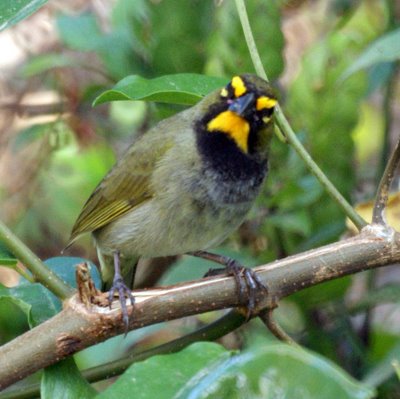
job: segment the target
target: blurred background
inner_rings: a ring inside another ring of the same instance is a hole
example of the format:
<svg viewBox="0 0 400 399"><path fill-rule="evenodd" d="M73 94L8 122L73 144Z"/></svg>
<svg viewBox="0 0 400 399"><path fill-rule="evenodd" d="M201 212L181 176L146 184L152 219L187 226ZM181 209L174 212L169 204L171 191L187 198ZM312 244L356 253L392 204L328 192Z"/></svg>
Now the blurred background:
<svg viewBox="0 0 400 399"><path fill-rule="evenodd" d="M129 74L136 74L149 78L176 73L187 72L226 77L245 72L254 72L233 1L72 0L68 2L53 0L29 18L0 33L0 218L42 259L58 256L68 242L70 230L88 196L117 158L134 139L157 121L179 110L177 106L127 101L92 107L93 98ZM368 51L376 41L396 32L399 43L400 5L393 1L320 0L264 1L248 0L247 4L250 20L265 69L280 93L281 104L298 136L322 169L342 193L366 215L370 212L374 195L392 146L399 136L400 116L398 58L391 59L386 53L368 59ZM380 378L381 397L400 397L387 360L390 353L400 355L399 269L390 267L378 271L341 279L305 290L285 300L277 312L278 319L286 330L303 344L334 360L356 377ZM217 250L232 255L248 265L261 264L331 242L354 233L338 206L333 203L291 148L276 138L271 153L270 174L255 208L239 231ZM153 280L169 283L201 277L209 266L185 257L174 268L156 267ZM193 323L208 322L214 315L206 315L193 322L176 322L167 330L147 335L142 341L143 346L175 336ZM64 253L97 261L90 240L86 236ZM227 346L240 347L247 337L261 333L261 325L252 323L248 330L226 338ZM8 268L0 267L0 281L7 286L15 284L19 277ZM400 203L395 192L391 202L391 222L399 226ZM9 320L0 320L0 338L5 341L14 327Z"/></svg>

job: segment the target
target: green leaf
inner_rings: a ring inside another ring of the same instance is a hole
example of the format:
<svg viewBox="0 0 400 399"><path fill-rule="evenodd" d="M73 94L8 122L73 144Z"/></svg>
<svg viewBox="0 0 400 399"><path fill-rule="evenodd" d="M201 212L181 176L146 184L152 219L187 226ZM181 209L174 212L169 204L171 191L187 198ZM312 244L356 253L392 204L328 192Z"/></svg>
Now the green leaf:
<svg viewBox="0 0 400 399"><path fill-rule="evenodd" d="M74 60L64 54L48 53L49 54L44 54L33 57L26 62L22 68L21 72L22 78L28 78L42 73L55 68L66 67L80 67L76 60Z"/></svg>
<svg viewBox="0 0 400 399"><path fill-rule="evenodd" d="M86 13L76 16L61 15L57 20L57 26L61 40L65 43L65 45L74 50L83 51L93 51L97 49L100 44L101 46L102 36L94 15Z"/></svg>
<svg viewBox="0 0 400 399"><path fill-rule="evenodd" d="M86 13L76 16L60 16L57 20L57 25L60 37L66 46L74 50L86 52L91 51L95 52L101 59L109 75L113 76L116 80L131 73L134 69L131 60L139 57L134 57L132 50L133 45L132 32L127 26L119 26L106 34L102 33L94 15Z"/></svg>
<svg viewBox="0 0 400 399"><path fill-rule="evenodd" d="M342 75L340 79L345 79L359 70L367 68L379 63L396 61L396 60L400 59L400 29L397 29L384 35L372 43L350 67L348 67Z"/></svg>
<svg viewBox="0 0 400 399"><path fill-rule="evenodd" d="M174 355L165 355L155 356L147 360L132 365L113 385L98 396L98 399L109 399L127 397L131 397L137 399L156 398L160 399L167 398L181 398L177 394L185 385L189 381L199 373L210 373L218 365L230 359L233 353L226 351L221 345L206 343L198 343L191 346Z"/></svg>
<svg viewBox="0 0 400 399"><path fill-rule="evenodd" d="M278 215L273 215L268 218L268 222L272 225L280 228L288 232L294 232L306 236L310 234L311 230L310 219L308 214L305 209L300 209L296 211L286 214L282 213Z"/></svg>
<svg viewBox="0 0 400 399"><path fill-rule="evenodd" d="M134 364L121 376L117 382L101 394L98 398L108 398L134 397L138 399L167 398L183 399L212 398L226 399L253 398L274 399L278 397L284 399L316 398L321 399L365 399L373 397L374 391L355 380L338 367L322 357L302 349L281 344L275 345L257 345L252 349L236 355L213 343L196 343L175 354L155 356L145 361Z"/></svg>
<svg viewBox="0 0 400 399"><path fill-rule="evenodd" d="M119 0L113 11L113 24L114 32L119 34L129 46L125 57L130 69L129 73L133 73L145 76L150 73L154 76L160 76L166 74L187 72L196 73L203 73L209 61L207 48L213 29L214 17L216 13L215 3L208 1L182 2L168 1L151 2L143 0L135 0L133 8L131 0ZM164 21L172 17L174 21L173 29ZM109 65L103 53L102 58L111 72ZM108 53L115 50L118 41L114 46L108 49ZM179 46L172 44L178 42Z"/></svg>
<svg viewBox="0 0 400 399"><path fill-rule="evenodd" d="M31 284L24 283L12 288L0 287L0 300L10 300L22 310L26 314L29 326L32 328L50 318L56 314L61 310L61 302L43 286L37 283Z"/></svg>
<svg viewBox="0 0 400 399"><path fill-rule="evenodd" d="M25 332L29 327L27 321L26 313L22 310L18 303L16 305L14 298L8 297L0 297L0 345L5 343L11 340Z"/></svg>
<svg viewBox="0 0 400 399"><path fill-rule="evenodd" d="M131 75L118 82L111 90L107 90L95 99L94 105L96 105L111 101L128 100L136 100L162 102L174 104L192 105L202 99L205 95L214 90L227 84L227 79L207 76L198 74L177 74L163 76L153 79L146 79L137 75Z"/></svg>
<svg viewBox="0 0 400 399"><path fill-rule="evenodd" d="M400 380L400 365L398 360L394 361L393 361L392 365L395 370L398 380Z"/></svg>
<svg viewBox="0 0 400 399"><path fill-rule="evenodd" d="M0 31L10 27L18 22L23 19L31 15L45 4L48 0L2 0L0 3Z"/></svg>
<svg viewBox="0 0 400 399"><path fill-rule="evenodd" d="M400 343L398 343L390 350L388 352L380 362L375 363L373 367L368 370L368 372L363 379L363 382L368 385L373 387L377 387L381 385L386 381L392 377L395 372L393 368L393 361L399 361L400 357ZM385 340L385 335L380 332L376 339L379 340Z"/></svg>
<svg viewBox="0 0 400 399"><path fill-rule="evenodd" d="M75 268L77 264L85 262L89 264L91 277L94 282L96 287L100 289L102 282L97 267L91 262L85 259L77 257L61 257L48 258L44 263L48 266L59 276L65 281L72 286L76 288Z"/></svg>
<svg viewBox="0 0 400 399"><path fill-rule="evenodd" d="M309 310L321 305L329 303L335 300L340 300L345 294L347 290L350 287L352 279L348 276L344 276L339 279L336 279L315 285L297 292L291 297L301 308Z"/></svg>
<svg viewBox="0 0 400 399"><path fill-rule="evenodd" d="M60 362L45 369L43 375L41 382L41 399L48 399L58 398L67 399L76 399L74 398L87 399L93 398L96 396L97 392L82 376L77 367L72 357L71 357Z"/></svg>
<svg viewBox="0 0 400 399"><path fill-rule="evenodd" d="M13 151L18 151L35 141L40 140L49 145L53 149L60 149L68 145L71 140L73 140L73 134L65 123L60 120L50 122L41 124L35 124L26 128L21 130L16 136L11 147Z"/></svg>
<svg viewBox="0 0 400 399"><path fill-rule="evenodd" d="M36 124L28 127L20 131L15 138L14 143L13 141L12 147L13 151L18 151L22 149L26 146L37 140L41 139L47 134L53 130L56 123L52 122L50 123L40 124Z"/></svg>
<svg viewBox="0 0 400 399"><path fill-rule="evenodd" d="M11 299L26 315L31 328L43 322L52 317L60 311L62 307L61 301L53 294L41 284L37 283L32 284L23 279L16 287L7 288L0 285L0 301L2 298ZM56 257L45 261L46 265L48 266L63 279L72 286L76 286L75 275L75 267L78 263L87 262L85 259L72 257ZM100 277L96 267L91 263L90 273L95 283L99 288L101 282Z"/></svg>
<svg viewBox="0 0 400 399"><path fill-rule="evenodd" d="M13 254L8 250L4 244L0 241L0 265L3 266L14 266L17 264L17 260Z"/></svg>

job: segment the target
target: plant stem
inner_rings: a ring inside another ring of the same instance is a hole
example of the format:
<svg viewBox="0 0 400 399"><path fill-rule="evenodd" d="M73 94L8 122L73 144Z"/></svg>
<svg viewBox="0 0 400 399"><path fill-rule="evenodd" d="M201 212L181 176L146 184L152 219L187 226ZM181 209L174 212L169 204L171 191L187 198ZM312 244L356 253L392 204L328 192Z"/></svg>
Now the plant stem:
<svg viewBox="0 0 400 399"><path fill-rule="evenodd" d="M33 283L35 282L35 278L25 270L25 268L19 263L17 263L14 269L19 274L24 278L31 283Z"/></svg>
<svg viewBox="0 0 400 399"><path fill-rule="evenodd" d="M390 136L393 125L393 114L391 109L395 94L396 81L398 73L398 66L394 63L391 67L391 72L384 89L384 96L382 106L382 111L384 118L384 130L383 145L380 158L380 162L377 169L376 177L376 181L378 188L373 210L372 223L385 224L385 210L387 205L390 188L393 178L394 169L398 166L392 164L390 167L392 171L388 173L388 168L393 160L390 153ZM366 308L363 322L359 329L359 335L364 345L364 351L369 347L371 340L371 333L373 313L375 308L374 305ZM367 272L366 289L364 296L368 297L377 291L377 273L374 269ZM388 22L386 31L388 32L395 28L396 24L394 8L391 1L386 1L386 5L388 12ZM388 176L391 172L392 176Z"/></svg>
<svg viewBox="0 0 400 399"><path fill-rule="evenodd" d="M380 183L378 189L376 198L373 210L372 222L380 224L385 225L386 223L384 216L384 212L386 208L387 203L389 194L389 190L394 177L395 172L400 162L400 139L399 139L393 152L388 162Z"/></svg>
<svg viewBox="0 0 400 399"><path fill-rule="evenodd" d="M72 287L67 284L42 262L34 253L11 232L5 224L0 221L0 241L4 243L9 250L17 258L27 267L34 276L36 281L40 282L60 299L65 299L73 294L75 291Z"/></svg>
<svg viewBox="0 0 400 399"><path fill-rule="evenodd" d="M278 127L283 133L296 152L305 163L308 168L335 202L341 207L344 212L360 231L368 223L360 216L340 193L310 156L298 139L278 104L275 110L275 120ZM261 77L268 81L268 78L263 66L254 38L250 25L244 0L235 0L237 9L251 57L256 73Z"/></svg>
<svg viewBox="0 0 400 399"><path fill-rule="evenodd" d="M254 67L257 74L264 79L268 81L268 78L262 63L254 38L250 25L246 8L244 0L235 0L238 12L245 38Z"/></svg>
<svg viewBox="0 0 400 399"><path fill-rule="evenodd" d="M315 162L298 139L282 111L278 105L275 112L275 118L278 125L281 130L287 138L289 142L300 157L322 186L336 203L340 206L348 218L353 222L356 227L360 230L368 224L354 209L327 177Z"/></svg>
<svg viewBox="0 0 400 399"><path fill-rule="evenodd" d="M301 346L287 334L278 323L274 320L273 315L274 308L266 308L259 312L259 317L263 322L269 330L276 338L293 346L299 347Z"/></svg>
<svg viewBox="0 0 400 399"><path fill-rule="evenodd" d="M384 118L384 128L383 147L382 147L380 163L378 167L376 179L377 179L377 185L383 174L389 158L390 156L390 134L392 129L393 123L393 117L391 108L394 97L396 93L396 83L398 69L397 66L393 66L393 69L384 90L384 97L382 107L382 111Z"/></svg>

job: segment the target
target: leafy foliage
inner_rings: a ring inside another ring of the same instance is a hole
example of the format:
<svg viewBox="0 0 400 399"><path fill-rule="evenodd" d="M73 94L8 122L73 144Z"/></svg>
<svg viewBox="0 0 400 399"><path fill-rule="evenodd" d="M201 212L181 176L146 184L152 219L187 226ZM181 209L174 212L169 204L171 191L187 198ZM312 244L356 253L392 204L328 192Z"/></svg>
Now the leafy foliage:
<svg viewBox="0 0 400 399"><path fill-rule="evenodd" d="M0 265L5 266L15 266L17 262L17 260L14 256L6 247L1 241L0 244Z"/></svg>
<svg viewBox="0 0 400 399"><path fill-rule="evenodd" d="M278 397L287 398L306 398L317 397L321 399L338 398L348 399L355 398L373 398L373 390L359 384L342 371L322 358L305 350L282 345L259 346L237 354L227 351L221 346L210 343L196 343L176 354L155 356L145 361L132 365L116 383L102 393L98 398L118 398L130 395L143 399L158 398L240 398L244 397L274 399Z"/></svg>
<svg viewBox="0 0 400 399"><path fill-rule="evenodd" d="M370 45L368 47L360 56L343 74L343 78L346 78L358 71L362 69L366 69L379 63L392 62L400 59L400 29L397 29L382 36Z"/></svg>
<svg viewBox="0 0 400 399"><path fill-rule="evenodd" d="M84 399L90 399L96 397L96 391L82 376L74 362L73 358L69 358L47 368L44 372L41 384L41 398L45 399L58 398L73 399L78 397Z"/></svg>
<svg viewBox="0 0 400 399"><path fill-rule="evenodd" d="M94 100L94 106L105 102L123 100L139 100L146 101L163 102L171 104L192 105L199 101L203 97L210 92L226 84L228 80L221 78L213 78L202 75L188 74L179 74L170 76L166 75L152 80L148 80L136 75L127 77L120 81L110 90L104 92Z"/></svg>
<svg viewBox="0 0 400 399"><path fill-rule="evenodd" d="M32 14L45 4L47 0L7 0L1 2L0 7L0 31L10 27L25 18Z"/></svg>
<svg viewBox="0 0 400 399"><path fill-rule="evenodd" d="M31 328L41 323L55 315L61 310L62 306L61 302L58 298L42 285L38 283L33 284L23 279L20 282L16 287L7 288L0 285L0 300L7 300L16 305L25 313L29 324ZM49 259L45 262L47 266L72 286L76 286L76 281L73 273L76 265L87 261L81 258L69 257L58 257ZM96 267L92 264L90 268L92 278L97 286L101 287L100 277Z"/></svg>

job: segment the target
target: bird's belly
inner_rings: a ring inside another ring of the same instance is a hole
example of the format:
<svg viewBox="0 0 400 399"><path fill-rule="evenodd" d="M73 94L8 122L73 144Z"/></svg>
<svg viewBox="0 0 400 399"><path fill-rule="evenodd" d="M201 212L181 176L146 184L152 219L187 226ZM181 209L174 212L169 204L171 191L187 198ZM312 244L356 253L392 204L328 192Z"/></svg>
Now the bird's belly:
<svg viewBox="0 0 400 399"><path fill-rule="evenodd" d="M210 203L206 204L195 200L186 198L186 200L173 203L169 206L165 206L165 201L160 201L153 199L134 209L122 217L94 233L98 247L105 253L109 253L119 250L124 256L154 257L181 254L192 251L207 249L220 243L240 225L251 206L251 202L236 204L226 204L219 206Z"/></svg>

